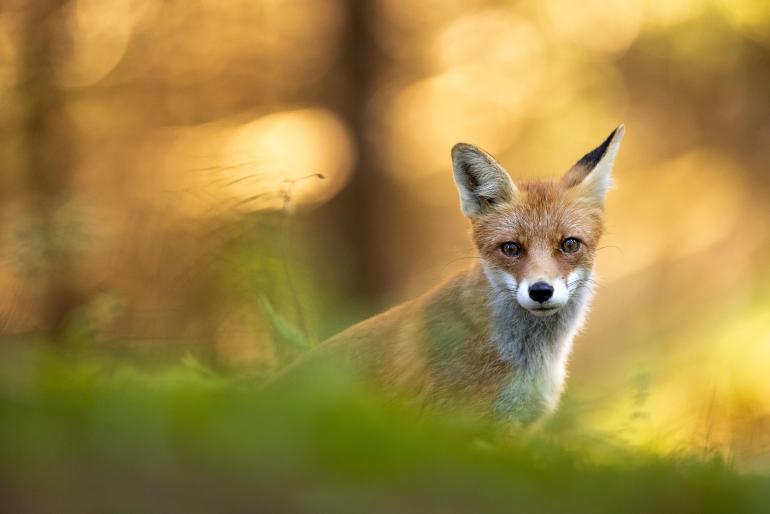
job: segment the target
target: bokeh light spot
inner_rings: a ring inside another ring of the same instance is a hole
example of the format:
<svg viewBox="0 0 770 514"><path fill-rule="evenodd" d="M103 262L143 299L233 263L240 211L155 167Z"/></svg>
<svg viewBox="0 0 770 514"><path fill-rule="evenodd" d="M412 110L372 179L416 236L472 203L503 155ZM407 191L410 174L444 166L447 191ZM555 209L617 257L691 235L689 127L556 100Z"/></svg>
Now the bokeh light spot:
<svg viewBox="0 0 770 514"><path fill-rule="evenodd" d="M612 54L626 50L638 36L642 25L643 15L641 3L637 0L620 0L609 2L598 0L575 2L568 0L547 0L544 5L545 16L555 37L565 43L596 52Z"/></svg>

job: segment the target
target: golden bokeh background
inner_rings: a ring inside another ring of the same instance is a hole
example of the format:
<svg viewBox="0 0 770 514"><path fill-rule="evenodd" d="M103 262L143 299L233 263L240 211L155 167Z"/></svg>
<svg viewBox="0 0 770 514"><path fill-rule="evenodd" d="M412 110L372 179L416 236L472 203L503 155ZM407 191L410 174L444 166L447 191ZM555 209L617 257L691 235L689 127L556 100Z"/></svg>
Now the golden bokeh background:
<svg viewBox="0 0 770 514"><path fill-rule="evenodd" d="M323 339L346 325L413 296L470 262L472 250L450 173L449 150L456 141L473 142L494 154L516 178L555 177L597 144L621 121L628 127L607 209L608 231L597 263L601 284L587 330L576 343L567 398L585 424L655 448L715 450L757 467L770 461L770 168L770 3L760 0L495 1L491 0L227 0L9 0L0 5L0 323L4 341L41 336L59 343L168 353L191 349L232 367L273 366L282 359L281 339L303 344Z"/></svg>

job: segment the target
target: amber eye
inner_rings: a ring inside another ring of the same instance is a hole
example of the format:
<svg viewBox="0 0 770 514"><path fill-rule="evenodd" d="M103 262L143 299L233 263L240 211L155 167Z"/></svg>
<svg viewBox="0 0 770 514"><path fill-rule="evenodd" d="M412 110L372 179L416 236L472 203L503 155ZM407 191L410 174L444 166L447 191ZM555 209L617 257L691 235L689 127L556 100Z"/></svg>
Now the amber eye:
<svg viewBox="0 0 770 514"><path fill-rule="evenodd" d="M505 256L509 257L513 257L517 256L521 253L522 247L517 243L511 241L502 243L500 247L501 251Z"/></svg>
<svg viewBox="0 0 770 514"><path fill-rule="evenodd" d="M561 250L565 253L569 254L577 252L580 249L581 243L578 239L570 237L565 239L564 240L561 245Z"/></svg>

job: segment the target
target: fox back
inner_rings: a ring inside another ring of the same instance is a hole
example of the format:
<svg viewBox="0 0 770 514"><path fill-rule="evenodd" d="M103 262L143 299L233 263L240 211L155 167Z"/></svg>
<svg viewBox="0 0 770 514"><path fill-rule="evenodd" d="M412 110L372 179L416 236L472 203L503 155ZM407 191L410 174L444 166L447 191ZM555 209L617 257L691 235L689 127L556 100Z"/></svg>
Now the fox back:
<svg viewBox="0 0 770 514"><path fill-rule="evenodd" d="M462 211L470 221L473 240L479 257L478 262L420 297L353 326L311 351L352 364L386 390L405 394L426 408L457 408L491 418L527 425L555 409L565 384L567 361L575 334L582 328L593 293L594 256L603 228L603 209L606 193L611 184L611 170L624 130L622 124L598 147L583 157L557 181L514 181L491 155L474 146L460 143L452 148L452 163Z"/></svg>

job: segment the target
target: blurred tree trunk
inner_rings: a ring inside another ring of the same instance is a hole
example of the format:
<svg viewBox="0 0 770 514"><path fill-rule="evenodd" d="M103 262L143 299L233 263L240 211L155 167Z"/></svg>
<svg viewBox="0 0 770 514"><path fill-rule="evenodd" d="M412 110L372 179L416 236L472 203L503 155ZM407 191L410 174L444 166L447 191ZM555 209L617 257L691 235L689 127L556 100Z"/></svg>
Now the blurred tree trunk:
<svg viewBox="0 0 770 514"><path fill-rule="evenodd" d="M41 245L40 260L34 267L40 274L32 278L41 290L42 329L53 342L63 339L67 321L76 303L71 270L71 257L57 230L56 211L65 200L70 184L72 173L73 149L72 130L64 110L64 94L57 82L57 70L66 40L66 25L63 13L68 0L26 0L23 4L23 21L20 45L19 96L22 109L22 177L29 209Z"/></svg>
<svg viewBox="0 0 770 514"><path fill-rule="evenodd" d="M354 297L371 299L379 296L386 290L387 284L383 279L383 254L378 245L376 221L372 216L377 214L386 215L387 199L389 195L389 183L376 156L370 137L366 109L376 86L377 78L387 65L387 57L378 46L373 35L373 25L377 17L376 9L370 0L348 0L348 25L342 45L341 60L345 65L344 73L347 81L346 103L343 107L343 112L352 128L358 152L358 161L350 183L339 196L338 201L342 207L337 209L343 219L338 219L338 226L343 227L356 253L354 260L355 269L349 270L358 277Z"/></svg>

